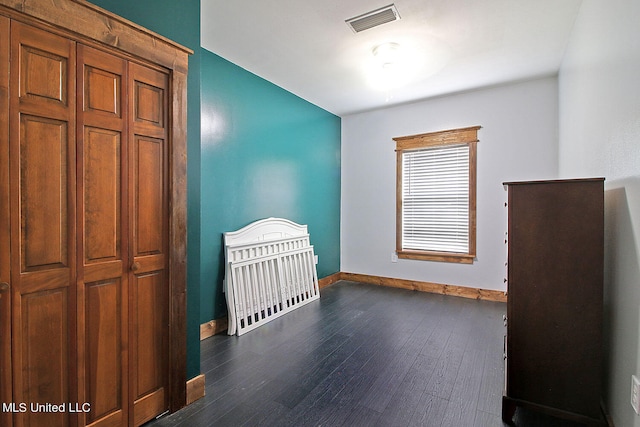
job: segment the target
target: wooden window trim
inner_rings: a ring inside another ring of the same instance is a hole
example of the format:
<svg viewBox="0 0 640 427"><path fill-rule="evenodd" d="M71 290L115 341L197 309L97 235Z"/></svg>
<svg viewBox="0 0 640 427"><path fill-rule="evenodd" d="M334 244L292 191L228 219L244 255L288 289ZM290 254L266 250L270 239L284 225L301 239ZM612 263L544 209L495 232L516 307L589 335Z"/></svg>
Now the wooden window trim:
<svg viewBox="0 0 640 427"><path fill-rule="evenodd" d="M476 217L477 175L477 132L480 126L469 127L393 138L396 143L396 250L398 258L404 259L423 260L471 264L476 257ZM402 163L402 156L405 151L463 143L469 145L469 252L461 253L414 250L407 250L402 248L402 181L403 176Z"/></svg>

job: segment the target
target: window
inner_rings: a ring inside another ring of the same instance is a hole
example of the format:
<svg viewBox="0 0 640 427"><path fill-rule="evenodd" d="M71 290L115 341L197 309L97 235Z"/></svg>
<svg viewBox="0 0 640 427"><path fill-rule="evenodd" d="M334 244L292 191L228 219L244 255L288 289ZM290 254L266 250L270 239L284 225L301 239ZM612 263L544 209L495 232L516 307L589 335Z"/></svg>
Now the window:
<svg viewBox="0 0 640 427"><path fill-rule="evenodd" d="M472 263L476 255L475 235L476 231L476 158L477 132L480 126L403 137L393 138L396 142L397 164L396 250L399 258L429 260L464 263Z"/></svg>

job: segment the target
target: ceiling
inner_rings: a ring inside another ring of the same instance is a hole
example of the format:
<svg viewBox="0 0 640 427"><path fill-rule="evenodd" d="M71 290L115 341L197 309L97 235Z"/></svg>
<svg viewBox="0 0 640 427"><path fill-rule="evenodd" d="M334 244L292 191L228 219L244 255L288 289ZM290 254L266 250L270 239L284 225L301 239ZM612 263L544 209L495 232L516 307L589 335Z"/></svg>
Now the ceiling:
<svg viewBox="0 0 640 427"><path fill-rule="evenodd" d="M328 111L340 116L407 102L500 84L556 74L582 0L398 0L394 2L401 19L356 34L347 24L346 20L390 4L392 0L201 0L201 44L206 49ZM375 47L386 42L398 43L398 63L384 69L371 52Z"/></svg>

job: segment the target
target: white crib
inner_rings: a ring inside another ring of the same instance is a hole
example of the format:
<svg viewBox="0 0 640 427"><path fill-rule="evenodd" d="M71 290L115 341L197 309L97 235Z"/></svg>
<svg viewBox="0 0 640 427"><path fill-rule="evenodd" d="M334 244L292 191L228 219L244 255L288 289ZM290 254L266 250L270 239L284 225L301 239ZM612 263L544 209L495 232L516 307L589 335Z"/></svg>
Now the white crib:
<svg viewBox="0 0 640 427"><path fill-rule="evenodd" d="M226 260L224 286L228 310L228 335L241 335L263 324L319 298L319 293L315 254L309 238L307 227L282 218L267 218L250 224L236 231L224 233L225 254Z"/></svg>

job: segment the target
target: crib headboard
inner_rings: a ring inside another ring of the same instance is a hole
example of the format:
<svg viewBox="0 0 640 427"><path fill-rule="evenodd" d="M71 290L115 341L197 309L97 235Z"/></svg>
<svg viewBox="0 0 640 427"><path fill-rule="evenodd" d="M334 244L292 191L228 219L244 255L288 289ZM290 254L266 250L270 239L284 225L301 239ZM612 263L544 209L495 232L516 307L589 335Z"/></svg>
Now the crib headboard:
<svg viewBox="0 0 640 427"><path fill-rule="evenodd" d="M307 227L282 218L267 218L252 223L236 231L224 233L225 253L225 273L224 286L228 310L228 335L240 335L276 318L319 298L319 294L315 255L309 237Z"/></svg>

